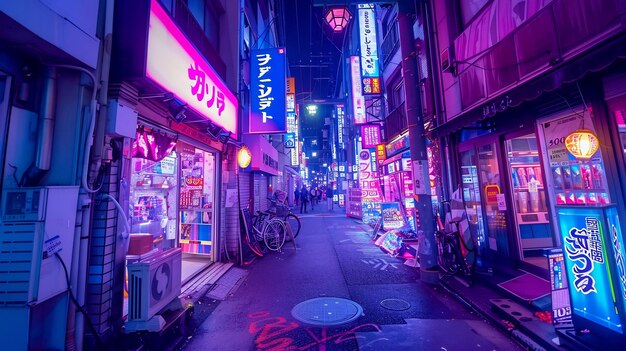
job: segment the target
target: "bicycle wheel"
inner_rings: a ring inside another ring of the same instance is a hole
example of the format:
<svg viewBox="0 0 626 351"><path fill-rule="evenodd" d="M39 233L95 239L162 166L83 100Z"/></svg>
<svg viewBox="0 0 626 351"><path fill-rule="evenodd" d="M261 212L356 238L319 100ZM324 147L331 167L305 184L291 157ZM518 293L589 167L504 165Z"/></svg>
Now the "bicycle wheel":
<svg viewBox="0 0 626 351"><path fill-rule="evenodd" d="M271 219L266 225L263 232L264 242L268 249L275 251L279 251L282 247L285 241L286 235L286 230L285 223L278 219Z"/></svg>
<svg viewBox="0 0 626 351"><path fill-rule="evenodd" d="M253 237L257 242L261 242L264 240L263 235L263 229L265 225L266 220L266 216L264 215L258 215L253 217L252 229L252 233L251 233Z"/></svg>
<svg viewBox="0 0 626 351"><path fill-rule="evenodd" d="M285 217L285 221L288 230L291 230L291 233L294 239L297 237L300 231L301 227L301 223L299 217L292 213L290 213ZM286 238L290 241L292 239L290 238Z"/></svg>

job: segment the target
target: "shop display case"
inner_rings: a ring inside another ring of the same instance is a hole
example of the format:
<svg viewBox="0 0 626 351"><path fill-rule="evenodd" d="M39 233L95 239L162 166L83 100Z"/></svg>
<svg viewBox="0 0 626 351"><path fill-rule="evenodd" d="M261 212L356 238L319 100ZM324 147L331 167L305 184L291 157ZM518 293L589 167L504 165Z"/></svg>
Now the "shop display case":
<svg viewBox="0 0 626 351"><path fill-rule="evenodd" d="M550 220L546 198L546 188L539 156L537 140L535 134L530 134L524 136L509 139L505 141L506 146L509 174L511 184L512 200L519 239L523 250L529 250L553 247L553 241L550 228ZM523 257L526 258L526 252Z"/></svg>
<svg viewBox="0 0 626 351"><path fill-rule="evenodd" d="M154 243L158 244L168 240L174 240L175 236L177 217L176 211L177 191L178 184L176 171L177 161L174 151L171 155L157 162L141 158L132 158L133 171L131 177L130 198L132 225L132 233L151 234L154 239ZM166 243L163 248L174 246Z"/></svg>

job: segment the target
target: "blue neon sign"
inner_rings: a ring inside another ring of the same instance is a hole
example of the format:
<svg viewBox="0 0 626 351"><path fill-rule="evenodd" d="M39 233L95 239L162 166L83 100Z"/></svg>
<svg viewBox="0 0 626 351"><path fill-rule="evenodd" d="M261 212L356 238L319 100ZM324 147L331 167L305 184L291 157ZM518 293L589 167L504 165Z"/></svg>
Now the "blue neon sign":
<svg viewBox="0 0 626 351"><path fill-rule="evenodd" d="M623 333L623 328L616 307L615 294L616 288L611 277L607 247L609 236L607 225L611 227L611 222L607 217L615 217L610 215L611 207L579 208L562 207L557 209L565 261L573 314L619 333Z"/></svg>

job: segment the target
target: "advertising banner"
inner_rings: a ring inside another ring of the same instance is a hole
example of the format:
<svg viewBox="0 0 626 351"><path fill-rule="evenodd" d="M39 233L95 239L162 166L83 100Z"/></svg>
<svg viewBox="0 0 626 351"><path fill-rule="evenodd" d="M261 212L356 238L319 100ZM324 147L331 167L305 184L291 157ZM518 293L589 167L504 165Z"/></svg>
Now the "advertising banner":
<svg viewBox="0 0 626 351"><path fill-rule="evenodd" d="M354 124L361 124L366 123L365 98L362 94L361 77L359 61L359 56L351 56L350 60L351 74L352 96L352 104L354 119Z"/></svg>
<svg viewBox="0 0 626 351"><path fill-rule="evenodd" d="M402 228L404 225L404 219L401 207L399 203L395 202L386 202L381 204L382 215L383 223L383 229L388 230Z"/></svg>
<svg viewBox="0 0 626 351"><path fill-rule="evenodd" d="M381 216L380 204L382 201L378 172L371 171L372 165L372 153L369 149L364 149L359 152L359 184L361 189L361 193L363 221L368 224L370 220L377 220Z"/></svg>
<svg viewBox="0 0 626 351"><path fill-rule="evenodd" d="M174 23L168 14L156 0L151 0L150 19L146 60L146 76L166 91L173 93L176 99L184 103L200 115L231 132L237 137L238 129L238 102L236 98L212 67L195 48L194 46Z"/></svg>
<svg viewBox="0 0 626 351"><path fill-rule="evenodd" d="M568 328L572 327L571 307L568 288L568 283L566 275L566 270L563 251L560 249L551 249L547 255L548 259L551 288L552 311L553 317L553 325L557 328Z"/></svg>
<svg viewBox="0 0 626 351"><path fill-rule="evenodd" d="M347 202L346 215L350 217L362 219L361 190L358 188L349 188L347 191Z"/></svg>
<svg viewBox="0 0 626 351"><path fill-rule="evenodd" d="M361 126L362 146L363 149L376 148L381 142L381 129L380 125L376 124L370 124Z"/></svg>
<svg viewBox="0 0 626 351"><path fill-rule="evenodd" d="M623 328L614 302L624 304L624 297L621 291L622 284L618 287L614 286L615 282L610 272L610 256L606 246L611 244L611 232L614 226L606 217L605 208L610 211L611 207L557 207L557 212L562 240L572 311L573 315L577 316L618 333L623 334ZM609 213L609 216L616 216L616 213ZM619 301L615 301L616 295L620 297Z"/></svg>
<svg viewBox="0 0 626 351"><path fill-rule="evenodd" d="M286 54L284 48L271 48L269 49L259 49L251 51L251 66L250 70L251 78L251 93L249 127L249 133L286 133Z"/></svg>
<svg viewBox="0 0 626 351"><path fill-rule="evenodd" d="M381 92L379 63L377 42L376 29L376 20L373 4L358 4L360 44L361 83L362 85L362 94L367 95L380 94Z"/></svg>

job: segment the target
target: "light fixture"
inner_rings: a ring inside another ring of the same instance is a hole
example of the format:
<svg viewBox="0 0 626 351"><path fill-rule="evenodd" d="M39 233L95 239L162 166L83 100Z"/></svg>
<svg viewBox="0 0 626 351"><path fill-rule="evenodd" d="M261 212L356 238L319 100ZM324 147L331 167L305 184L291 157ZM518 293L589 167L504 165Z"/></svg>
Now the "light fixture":
<svg viewBox="0 0 626 351"><path fill-rule="evenodd" d="M597 137L591 130L585 129L579 129L567 135L565 142L565 146L569 153L573 155L577 159L582 160L586 160L592 157L596 153L599 148L599 142Z"/></svg>
<svg viewBox="0 0 626 351"><path fill-rule="evenodd" d="M243 146L239 149L237 156L237 159L239 167L244 168L248 167L251 161L252 156L250 150L245 145L241 145Z"/></svg>
<svg viewBox="0 0 626 351"><path fill-rule="evenodd" d="M350 13L346 7L332 7L327 11L325 15L325 19L328 24L334 32L340 32L347 26L349 22L352 17Z"/></svg>
<svg viewBox="0 0 626 351"><path fill-rule="evenodd" d="M317 105L310 104L312 105L306 105L306 109L308 114L311 115L315 115L317 112Z"/></svg>

